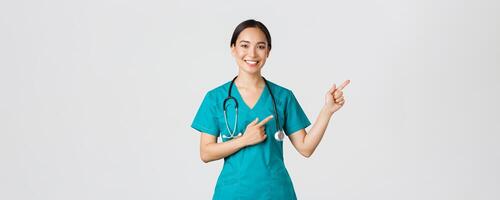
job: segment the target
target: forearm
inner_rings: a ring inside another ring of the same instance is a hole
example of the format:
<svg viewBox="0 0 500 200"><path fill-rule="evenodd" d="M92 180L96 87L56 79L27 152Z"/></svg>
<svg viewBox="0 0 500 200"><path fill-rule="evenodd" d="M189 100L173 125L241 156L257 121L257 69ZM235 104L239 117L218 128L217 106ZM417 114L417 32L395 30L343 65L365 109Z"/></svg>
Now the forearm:
<svg viewBox="0 0 500 200"><path fill-rule="evenodd" d="M334 114L330 111L329 111L323 107L320 112L317 118L312 127L309 131L304 138L303 143L303 149L307 155L311 155L315 150L319 144L322 139L325 132L328 126L330 120L333 115Z"/></svg>
<svg viewBox="0 0 500 200"><path fill-rule="evenodd" d="M244 142L241 137L238 137L225 142L217 143L202 144L200 150L201 159L206 163L212 161L221 159L231 155L246 146Z"/></svg>

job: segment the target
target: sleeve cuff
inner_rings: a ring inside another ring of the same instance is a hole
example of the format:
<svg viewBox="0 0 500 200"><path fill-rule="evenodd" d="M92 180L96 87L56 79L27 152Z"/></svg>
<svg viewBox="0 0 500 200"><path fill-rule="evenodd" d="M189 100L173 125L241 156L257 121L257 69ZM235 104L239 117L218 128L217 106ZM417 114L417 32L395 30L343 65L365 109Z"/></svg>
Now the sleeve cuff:
<svg viewBox="0 0 500 200"><path fill-rule="evenodd" d="M306 121L308 122L304 124L299 126L293 127L288 129L286 133L287 136L291 135L302 129L304 129L311 125L310 121Z"/></svg>
<svg viewBox="0 0 500 200"><path fill-rule="evenodd" d="M194 123L190 126L194 129L200 132L206 133L217 137L219 136L219 132L216 130L211 129L206 127L202 125L197 123Z"/></svg>

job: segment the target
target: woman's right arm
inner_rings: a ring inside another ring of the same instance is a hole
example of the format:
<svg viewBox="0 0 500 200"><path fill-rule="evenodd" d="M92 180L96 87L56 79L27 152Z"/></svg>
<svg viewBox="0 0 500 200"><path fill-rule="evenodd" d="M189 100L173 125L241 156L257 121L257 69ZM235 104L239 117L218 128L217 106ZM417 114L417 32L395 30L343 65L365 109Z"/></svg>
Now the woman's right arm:
<svg viewBox="0 0 500 200"><path fill-rule="evenodd" d="M200 156L202 161L206 163L212 161L221 159L231 155L241 149L247 146L253 145L261 142L266 139L266 134L264 130L265 126L264 125L274 116L270 116L258 123L258 119L255 120L248 125L243 136L235 138L225 142L217 143L217 137L206 133L201 133L200 144Z"/></svg>
<svg viewBox="0 0 500 200"><path fill-rule="evenodd" d="M200 156L202 161L206 163L226 157L236 152L242 148L246 146L243 142L242 137L240 137L227 141L228 142L217 143L217 137L214 136L207 133L202 133L200 143Z"/></svg>

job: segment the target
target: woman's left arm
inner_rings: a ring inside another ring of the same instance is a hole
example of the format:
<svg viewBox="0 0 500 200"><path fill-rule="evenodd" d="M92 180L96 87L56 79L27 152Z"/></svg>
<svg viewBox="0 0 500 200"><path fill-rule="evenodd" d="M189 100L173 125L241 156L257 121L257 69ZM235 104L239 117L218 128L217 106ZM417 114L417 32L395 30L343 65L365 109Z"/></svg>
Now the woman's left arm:
<svg viewBox="0 0 500 200"><path fill-rule="evenodd" d="M350 83L350 80L346 80L339 88L336 88L335 83L333 86L327 93L325 97L325 103L312 127L307 134L304 128L288 136L289 137L293 145L300 154L306 157L310 157L313 153L319 144L325 132L330 120L334 113L340 109L345 103L342 90Z"/></svg>

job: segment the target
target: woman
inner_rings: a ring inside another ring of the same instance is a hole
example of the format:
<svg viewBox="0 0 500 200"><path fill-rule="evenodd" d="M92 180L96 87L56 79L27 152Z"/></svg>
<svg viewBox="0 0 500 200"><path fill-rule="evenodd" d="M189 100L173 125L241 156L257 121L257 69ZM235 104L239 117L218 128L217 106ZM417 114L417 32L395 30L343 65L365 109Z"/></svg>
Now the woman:
<svg viewBox="0 0 500 200"><path fill-rule="evenodd" d="M261 71L271 50L271 39L268 29L260 22L253 20L247 20L237 26L232 36L230 45L232 54L239 68L238 75L232 80L208 92L205 97L197 113L191 126L201 132L200 153L201 158L204 162L208 162L224 158L225 162L217 182L213 199L297 199L292 183L283 161L283 131L300 154L306 157L310 157L320 142L333 114L343 106L345 101L342 90L349 84L349 80L345 81L340 87L336 88L335 83L327 93L325 103L313 126L307 134L304 129L311 124L292 92L287 89L269 81L262 77ZM220 135L222 142L216 142Z"/></svg>

